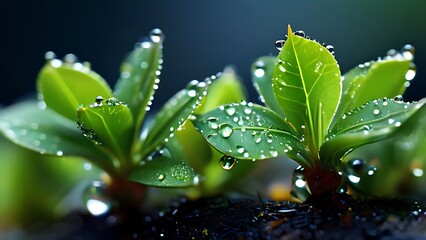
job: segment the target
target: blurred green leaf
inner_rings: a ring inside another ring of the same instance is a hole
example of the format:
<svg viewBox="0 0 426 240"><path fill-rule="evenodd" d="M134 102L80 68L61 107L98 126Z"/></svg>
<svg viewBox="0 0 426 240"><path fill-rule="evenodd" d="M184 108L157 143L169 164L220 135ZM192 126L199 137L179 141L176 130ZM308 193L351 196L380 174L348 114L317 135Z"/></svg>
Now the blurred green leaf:
<svg viewBox="0 0 426 240"><path fill-rule="evenodd" d="M275 97L272 86L272 80L274 68L277 58L276 56L264 56L259 58L253 63L251 68L252 74L252 80L257 91L262 100L266 105L266 106L272 110L276 113L283 117L286 117Z"/></svg>
<svg viewBox="0 0 426 240"><path fill-rule="evenodd" d="M158 83L159 83L158 75L162 59L162 33L158 28L151 31L149 40L137 44L133 50L122 64L120 71L121 73L120 77L114 89L114 96L128 105L133 115L133 119L135 120L135 133L134 137L138 140L142 124Z"/></svg>
<svg viewBox="0 0 426 240"><path fill-rule="evenodd" d="M79 105L87 105L93 101L98 95L107 98L111 97L112 93L108 85L103 78L85 66L80 63L67 63L57 59L52 59L47 62L40 72L37 81L37 88L47 106L62 115L73 121L76 121L76 110Z"/></svg>
<svg viewBox="0 0 426 240"><path fill-rule="evenodd" d="M344 75L342 83L342 96L336 116L336 120L344 114L344 113L359 107L369 101L382 98L392 98L403 93L405 91L406 75L410 69L410 65L413 64L410 59L406 59L399 53L392 57L387 57L382 60L366 62L357 66Z"/></svg>
<svg viewBox="0 0 426 240"><path fill-rule="evenodd" d="M392 132L399 127L424 104L424 101L412 103L408 103L387 99L380 99L371 101L360 107L343 115L336 123L330 131L327 137L328 140L321 146L320 156L324 163L329 162L333 164L338 164L343 156L349 151L363 145L388 138Z"/></svg>
<svg viewBox="0 0 426 240"><path fill-rule="evenodd" d="M338 65L332 54L324 47L318 43L293 34L289 25L288 32L288 37L279 55L274 70L273 81L273 90L277 100L289 121L298 132L299 136L304 135L310 148L313 159L316 159L321 143L324 141L326 132L330 124L339 102L341 89L340 72Z"/></svg>
<svg viewBox="0 0 426 240"><path fill-rule="evenodd" d="M182 160L178 160L174 157L170 157L165 155L161 155L161 156L153 158L152 160L142 161L140 166L133 170L128 180L130 180L151 186L158 187L186 187L194 185L194 177L195 177L193 169L189 166Z"/></svg>
<svg viewBox="0 0 426 240"><path fill-rule="evenodd" d="M297 137L297 134L289 124L277 114L266 108L256 104L242 102L241 104L232 104L224 105L214 110L199 116L193 121L197 129L201 132L208 142L221 152L238 159L262 159L274 157L285 154L293 158L297 161L302 161L301 164L306 165L302 157L299 152L306 153L305 149L302 144L302 140Z"/></svg>

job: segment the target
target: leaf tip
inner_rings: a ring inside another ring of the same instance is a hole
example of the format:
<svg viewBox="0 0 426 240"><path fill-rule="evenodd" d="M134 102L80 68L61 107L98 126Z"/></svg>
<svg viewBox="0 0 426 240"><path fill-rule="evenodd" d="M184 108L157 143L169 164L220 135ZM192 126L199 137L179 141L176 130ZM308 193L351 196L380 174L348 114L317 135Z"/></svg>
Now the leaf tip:
<svg viewBox="0 0 426 240"><path fill-rule="evenodd" d="M292 36L293 34L290 24L288 24L288 37Z"/></svg>

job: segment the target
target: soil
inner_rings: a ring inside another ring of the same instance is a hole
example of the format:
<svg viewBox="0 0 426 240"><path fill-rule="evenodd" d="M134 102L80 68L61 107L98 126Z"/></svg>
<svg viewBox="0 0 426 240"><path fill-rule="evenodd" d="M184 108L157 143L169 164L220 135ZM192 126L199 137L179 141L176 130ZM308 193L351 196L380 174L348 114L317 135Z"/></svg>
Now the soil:
<svg viewBox="0 0 426 240"><path fill-rule="evenodd" d="M280 239L426 239L426 221L425 203L400 199L353 199L347 194L332 194L318 199L310 199L305 203L262 201L255 199L232 199L225 197L221 197L192 201L182 198L171 201L168 207L153 214L140 214L136 212L112 212L107 215L96 217L83 214L74 213L65 218L62 222L55 225L48 233L32 235L29 239L74 239L78 240L107 239L250 239L265 239L269 240Z"/></svg>

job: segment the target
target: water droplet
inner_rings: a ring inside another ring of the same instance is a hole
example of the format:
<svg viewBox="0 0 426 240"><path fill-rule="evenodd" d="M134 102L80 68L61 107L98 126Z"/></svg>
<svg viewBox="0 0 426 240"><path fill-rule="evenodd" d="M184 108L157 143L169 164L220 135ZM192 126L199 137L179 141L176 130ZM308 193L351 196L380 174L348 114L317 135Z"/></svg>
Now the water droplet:
<svg viewBox="0 0 426 240"><path fill-rule="evenodd" d="M57 151L56 154L58 156L63 156L63 152L61 151Z"/></svg>
<svg viewBox="0 0 426 240"><path fill-rule="evenodd" d="M278 151L274 150L270 150L270 153L272 157L277 157L278 155Z"/></svg>
<svg viewBox="0 0 426 240"><path fill-rule="evenodd" d="M233 131L233 129L231 125L227 124L222 124L219 126L219 130L218 130L220 135L224 138L228 138L232 135Z"/></svg>
<svg viewBox="0 0 426 240"><path fill-rule="evenodd" d="M349 175L348 178L349 181L356 184L360 182L361 178L359 176L353 175Z"/></svg>
<svg viewBox="0 0 426 240"><path fill-rule="evenodd" d="M103 97L101 96L97 96L95 100L95 102L98 106L102 105Z"/></svg>
<svg viewBox="0 0 426 240"><path fill-rule="evenodd" d="M111 200L108 196L106 192L106 186L103 182L99 181L94 181L85 191L83 197L85 204L85 206L90 213L95 216L99 216L104 214L108 212L110 210L111 206Z"/></svg>
<svg viewBox="0 0 426 240"><path fill-rule="evenodd" d="M195 97L197 92L195 92L197 91L192 89L188 91L187 92L188 96L191 97Z"/></svg>
<svg viewBox="0 0 426 240"><path fill-rule="evenodd" d="M416 65L414 63L410 63L409 69L407 71L405 75L405 79L408 81L411 81L416 75Z"/></svg>
<svg viewBox="0 0 426 240"><path fill-rule="evenodd" d="M424 173L423 169L419 168L416 168L412 169L412 174L416 177L422 177Z"/></svg>
<svg viewBox="0 0 426 240"><path fill-rule="evenodd" d="M56 54L52 51L47 51L44 56L45 60L52 60L56 58Z"/></svg>
<svg viewBox="0 0 426 240"><path fill-rule="evenodd" d="M389 120L388 118L388 122L389 124L393 124L395 120L391 118Z"/></svg>
<svg viewBox="0 0 426 240"><path fill-rule="evenodd" d="M262 61L257 61L255 64L255 68L254 75L259 78L263 77L265 74L265 63Z"/></svg>
<svg viewBox="0 0 426 240"><path fill-rule="evenodd" d="M365 168L365 164L364 160L360 159L351 159L348 163L348 165L353 172L359 174L361 174L364 168Z"/></svg>
<svg viewBox="0 0 426 240"><path fill-rule="evenodd" d="M414 46L410 45L411 44L406 44L401 50L402 55L405 59L409 60L413 60L414 58L415 49Z"/></svg>
<svg viewBox="0 0 426 240"><path fill-rule="evenodd" d="M237 148L237 152L239 153L243 153L245 150L246 149L242 146L237 145L236 148Z"/></svg>
<svg viewBox="0 0 426 240"><path fill-rule="evenodd" d="M343 114L341 118L344 119L346 119L347 115L346 117L346 114Z"/></svg>
<svg viewBox="0 0 426 240"><path fill-rule="evenodd" d="M277 50L281 51L284 45L286 40L278 40L275 42L275 46Z"/></svg>
<svg viewBox="0 0 426 240"><path fill-rule="evenodd" d="M245 114L247 114L247 115L252 113L252 109L248 107L244 109Z"/></svg>
<svg viewBox="0 0 426 240"><path fill-rule="evenodd" d="M165 174L161 173L158 173L157 176L157 180L162 181L164 181L166 177Z"/></svg>
<svg viewBox="0 0 426 240"><path fill-rule="evenodd" d="M59 68L62 64L62 61L58 59L53 59L50 61L50 65L55 68Z"/></svg>
<svg viewBox="0 0 426 240"><path fill-rule="evenodd" d="M228 155L223 155L225 156L221 157L220 162L221 167L225 170L231 170L235 164L236 163L236 159L235 158Z"/></svg>
<svg viewBox="0 0 426 240"><path fill-rule="evenodd" d="M293 34L297 36L299 36L305 38L306 35L304 31L300 30L296 31L293 33Z"/></svg>
<svg viewBox="0 0 426 240"><path fill-rule="evenodd" d="M397 101L403 101L403 96L402 95L398 95L394 97L394 100Z"/></svg>
<svg viewBox="0 0 426 240"><path fill-rule="evenodd" d="M164 41L164 35L163 33L160 29L156 28L157 29L153 29L150 33L151 34L149 34L152 41L152 42L159 43L163 41Z"/></svg>
<svg viewBox="0 0 426 240"><path fill-rule="evenodd" d="M254 139L255 143L260 143L262 140L263 139L259 136L254 136Z"/></svg>
<svg viewBox="0 0 426 240"><path fill-rule="evenodd" d="M67 64L72 64L77 62L78 60L77 56L73 54L69 53L70 54L66 54L64 57L64 62L69 63Z"/></svg>
<svg viewBox="0 0 426 240"><path fill-rule="evenodd" d="M214 117L210 117L209 119L208 117L208 126L212 129L217 129L218 127L217 119L218 121L218 119Z"/></svg>
<svg viewBox="0 0 426 240"><path fill-rule="evenodd" d="M386 55L392 57L393 57L397 55L398 55L398 51L395 50L395 49L392 49L388 50Z"/></svg>
<svg viewBox="0 0 426 240"><path fill-rule="evenodd" d="M373 112L374 115L378 115L380 112L380 110L378 109L374 109Z"/></svg>
<svg viewBox="0 0 426 240"><path fill-rule="evenodd" d="M230 116L234 115L236 111L235 107L229 106L225 106L225 108L224 108L226 113Z"/></svg>

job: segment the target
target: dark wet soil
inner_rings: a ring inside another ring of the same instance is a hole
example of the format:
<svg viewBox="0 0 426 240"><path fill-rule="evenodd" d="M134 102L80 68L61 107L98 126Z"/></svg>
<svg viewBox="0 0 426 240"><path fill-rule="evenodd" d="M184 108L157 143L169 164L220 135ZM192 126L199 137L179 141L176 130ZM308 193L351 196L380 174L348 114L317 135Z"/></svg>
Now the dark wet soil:
<svg viewBox="0 0 426 240"><path fill-rule="evenodd" d="M209 199L203 199L191 202L183 198L172 201L167 208L150 215L142 215L135 212L124 214L116 213L98 217L92 217L87 215L73 214L67 217L64 222L58 224L47 234L35 236L30 239L74 239L78 240L107 239L252 239L377 239L426 239L426 205L421 202L393 199L389 200L381 199L355 200L346 195L333 195L320 199L310 200L306 203L302 204L287 202L265 202L254 199L230 199L221 197Z"/></svg>

